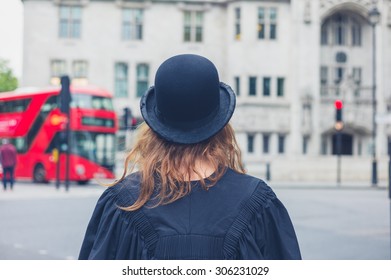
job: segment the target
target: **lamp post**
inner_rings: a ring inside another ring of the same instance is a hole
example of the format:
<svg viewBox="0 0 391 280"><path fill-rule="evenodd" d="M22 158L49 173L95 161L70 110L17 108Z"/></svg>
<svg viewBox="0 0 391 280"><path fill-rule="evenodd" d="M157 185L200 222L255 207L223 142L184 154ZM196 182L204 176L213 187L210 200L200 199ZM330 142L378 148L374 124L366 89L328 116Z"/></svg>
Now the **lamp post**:
<svg viewBox="0 0 391 280"><path fill-rule="evenodd" d="M379 22L380 18L380 13L375 5L369 12L368 15L369 21L372 27L372 144L372 173L371 180L372 186L376 187L378 182L377 171L376 145L377 124L375 119L377 111L376 88L376 26Z"/></svg>

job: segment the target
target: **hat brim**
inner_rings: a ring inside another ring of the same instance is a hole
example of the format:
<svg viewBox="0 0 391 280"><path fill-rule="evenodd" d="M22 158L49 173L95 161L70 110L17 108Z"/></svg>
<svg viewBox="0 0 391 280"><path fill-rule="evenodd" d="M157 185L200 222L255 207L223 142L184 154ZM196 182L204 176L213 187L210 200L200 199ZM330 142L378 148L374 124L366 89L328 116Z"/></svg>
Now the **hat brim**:
<svg viewBox="0 0 391 280"><path fill-rule="evenodd" d="M170 124L159 118L156 112L156 96L154 87L149 88L147 92L141 97L140 104L141 113L145 121L152 130L165 140L170 142L182 144L193 144L201 142L210 138L218 133L228 123L232 116L235 109L236 101L236 96L232 89L227 85L221 82L220 83L220 105L218 111L209 119L199 123L195 127L193 123L189 123L187 127L185 123L179 128Z"/></svg>

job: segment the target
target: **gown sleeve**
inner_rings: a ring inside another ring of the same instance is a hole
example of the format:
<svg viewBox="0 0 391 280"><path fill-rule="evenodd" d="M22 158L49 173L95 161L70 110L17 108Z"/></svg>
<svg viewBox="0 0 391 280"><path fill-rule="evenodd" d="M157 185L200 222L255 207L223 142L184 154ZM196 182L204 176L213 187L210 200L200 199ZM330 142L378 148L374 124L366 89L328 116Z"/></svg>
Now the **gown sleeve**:
<svg viewBox="0 0 391 280"><path fill-rule="evenodd" d="M116 201L116 192L110 186L102 195L98 201L88 225L79 255L79 260L94 259L106 260L111 259L143 259L147 258L147 251L144 245L144 240L128 213L118 208Z"/></svg>
<svg viewBox="0 0 391 280"><path fill-rule="evenodd" d="M242 224L241 233L238 237L239 259L255 259L278 260L297 260L301 259L301 255L295 231L287 210L282 203L276 196L269 186L264 183L261 187L255 190L253 195L247 207L239 218L239 224Z"/></svg>

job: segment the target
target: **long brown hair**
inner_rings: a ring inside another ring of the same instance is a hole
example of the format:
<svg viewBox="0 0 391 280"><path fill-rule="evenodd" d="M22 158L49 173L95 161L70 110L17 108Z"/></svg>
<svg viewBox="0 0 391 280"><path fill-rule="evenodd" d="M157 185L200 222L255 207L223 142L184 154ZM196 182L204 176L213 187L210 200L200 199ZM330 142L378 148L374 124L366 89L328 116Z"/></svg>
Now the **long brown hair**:
<svg viewBox="0 0 391 280"><path fill-rule="evenodd" d="M205 189L212 187L224 174L228 167L239 173L245 172L241 158L241 153L235 138L234 131L229 123L217 134L208 140L195 144L177 144L166 141L160 137L154 132L144 123L138 129L138 138L133 148L126 157L124 171L119 181L123 180L127 174L132 172L136 166L141 176L141 184L140 195L133 205L121 208L128 211L138 210L152 198L156 201L155 206L171 203L187 194L191 191L191 174L196 174L199 178L200 185ZM205 161L211 164L215 172L205 180L202 175L196 169L196 162Z"/></svg>

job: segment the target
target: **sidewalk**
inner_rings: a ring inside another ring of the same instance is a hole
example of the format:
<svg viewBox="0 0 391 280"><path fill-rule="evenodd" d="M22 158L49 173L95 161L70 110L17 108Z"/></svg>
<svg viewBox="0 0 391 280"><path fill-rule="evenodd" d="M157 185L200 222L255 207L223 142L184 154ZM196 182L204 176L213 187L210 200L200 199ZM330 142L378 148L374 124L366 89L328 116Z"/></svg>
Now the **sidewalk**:
<svg viewBox="0 0 391 280"><path fill-rule="evenodd" d="M298 182L278 181L265 181L274 188L317 188L346 189L352 188L353 189L380 189L385 190L383 189L388 189L388 182L379 182L377 187L372 187L370 182L341 182L339 186L336 182Z"/></svg>
<svg viewBox="0 0 391 280"><path fill-rule="evenodd" d="M67 198L90 197L99 197L101 193L105 190L105 187L95 184L90 184L85 186L81 186L74 184L70 184L68 191L65 190L65 187L63 183L58 190L54 183L42 184L38 184L27 182L16 182L12 191L8 187L5 192L1 187L0 192L0 201L13 200L34 199L57 198Z"/></svg>

